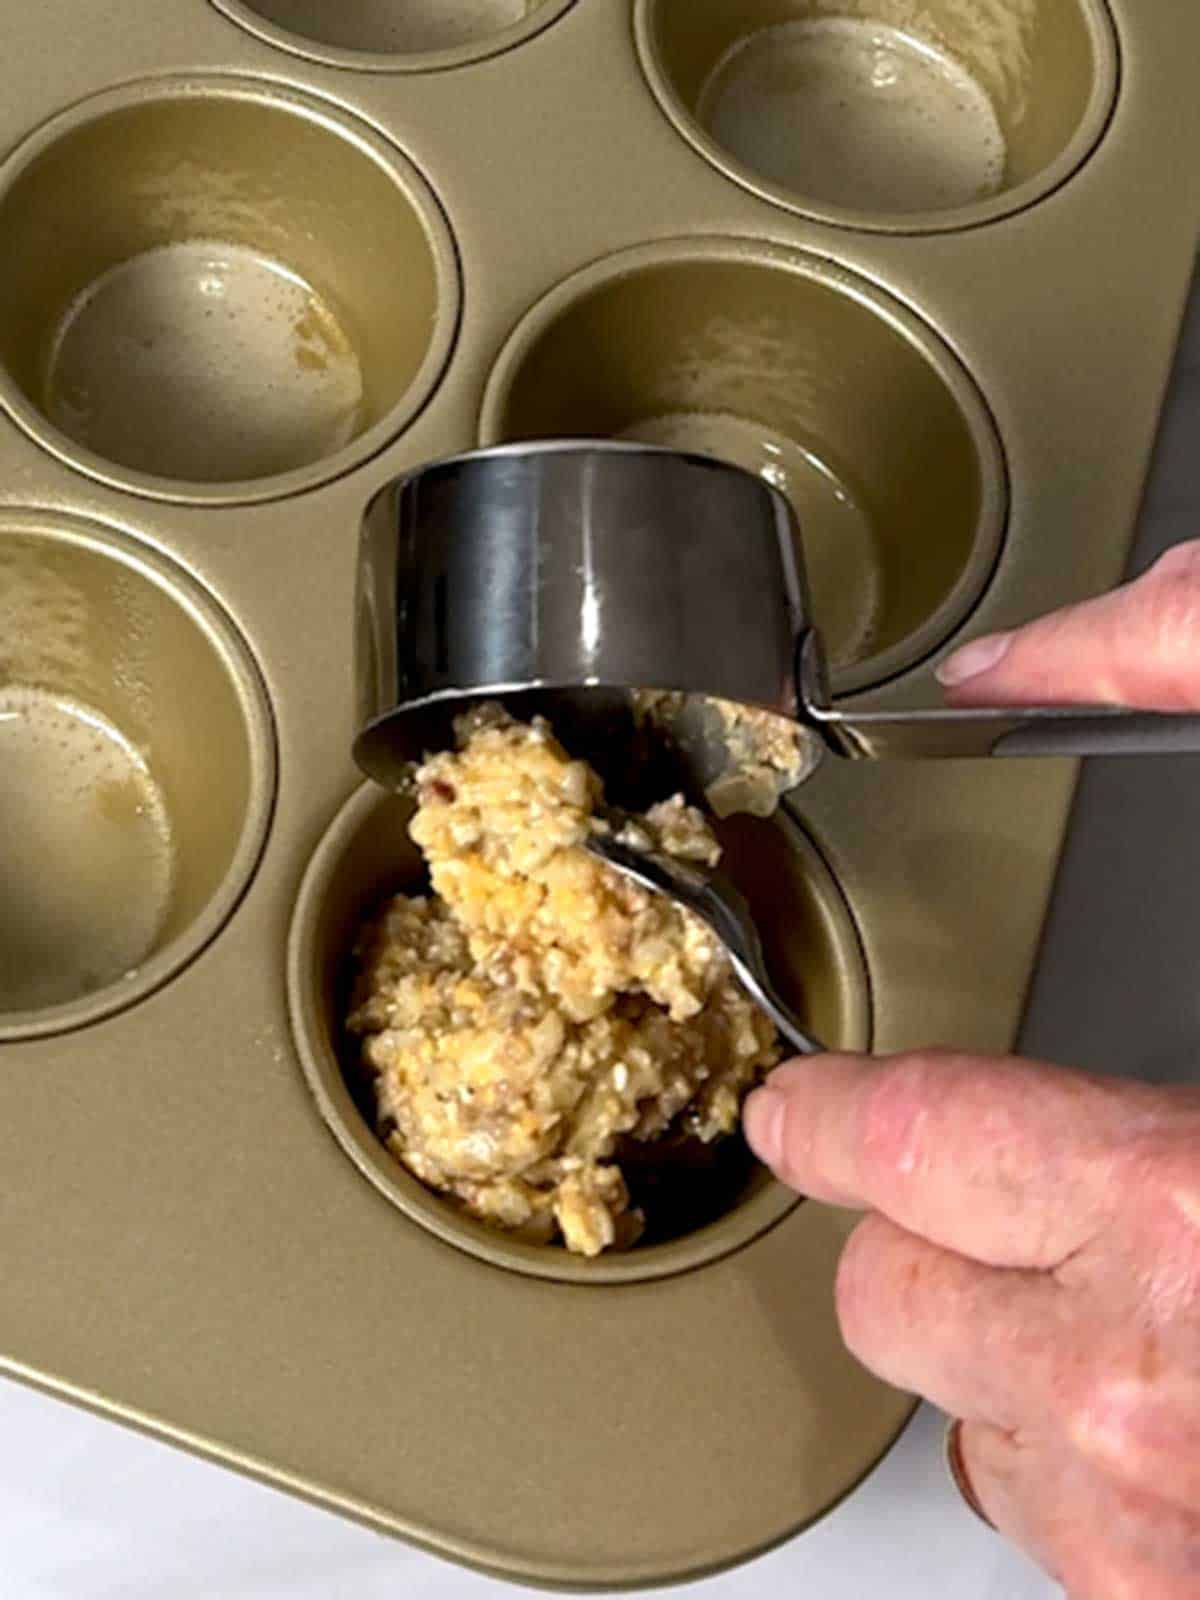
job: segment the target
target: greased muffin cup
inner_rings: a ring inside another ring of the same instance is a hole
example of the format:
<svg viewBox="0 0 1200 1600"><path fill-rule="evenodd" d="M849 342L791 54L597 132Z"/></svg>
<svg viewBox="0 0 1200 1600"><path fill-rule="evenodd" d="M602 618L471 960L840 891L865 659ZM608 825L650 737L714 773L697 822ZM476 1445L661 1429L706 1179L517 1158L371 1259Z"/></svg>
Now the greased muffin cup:
<svg viewBox="0 0 1200 1600"><path fill-rule="evenodd" d="M929 654L971 610L995 566L1004 530L1007 492L1001 446L986 406L970 377L932 329L872 284L818 257L736 241L695 239L644 246L598 263L557 287L522 320L498 358L485 393L481 429L485 443L563 435L608 436L718 455L763 476L790 499L797 520L814 615L842 692L876 683Z"/></svg>
<svg viewBox="0 0 1200 1600"><path fill-rule="evenodd" d="M60 513L14 509L0 512L0 787L7 855L0 955L0 1041L65 1031L132 1004L169 979L218 933L249 881L264 840L274 795L275 755L271 717L253 658L215 600L168 560L112 529Z"/></svg>
<svg viewBox="0 0 1200 1600"><path fill-rule="evenodd" d="M38 131L0 170L0 227L11 245L0 268L0 289L10 314L0 331L0 398L19 422L71 465L137 491L194 501L249 500L294 492L347 470L404 427L428 397L447 359L457 321L459 286L450 232L432 192L407 160L368 127L296 92L267 91L253 81L197 79L141 83L86 99Z"/></svg>
<svg viewBox="0 0 1200 1600"><path fill-rule="evenodd" d="M546 431L626 436L733 456L792 493L843 701L902 710L937 698L931 667L960 641L1105 588L1122 572L1193 258L1200 203L1200 105L1192 91L1200 11L1183 0L930 1L466 0L401 5L390 0L163 0L114 25L110 8L45 0L8 10L0 103L0 886L0 1368L446 1557L524 1582L610 1590L692 1579L745 1560L830 1513L892 1444L914 1407L851 1358L836 1324L834 1274L853 1217L782 1191L732 1141L722 1178L655 1243L587 1261L481 1230L413 1180L381 1144L341 1029L349 951L359 918L416 881L404 803L355 771L355 566L363 510L390 482L429 460ZM1057 763L826 764L771 822L728 827L726 863L753 897L775 962L824 1038L884 1053L936 1040L984 1050L1012 1048L1068 813L1074 769Z"/></svg>
<svg viewBox="0 0 1200 1600"><path fill-rule="evenodd" d="M920 232L969 227L1015 212L1043 198L1079 168L1101 139L1117 93L1118 59L1112 23L1102 0L1030 0L962 5L946 0L918 7L904 0L702 0L683 8L667 0L635 0L640 60L653 91L684 137L730 177L774 202L839 225Z"/></svg>
<svg viewBox="0 0 1200 1600"><path fill-rule="evenodd" d="M703 1179L722 1192L717 1200L697 1182L670 1239L584 1260L562 1247L526 1244L474 1219L421 1184L391 1155L373 1129L371 1096L360 1060L360 1042L347 1034L352 949L362 925L392 894L423 892L423 861L407 834L412 802L368 784L337 815L312 859L300 893L289 945L289 1000L304 1071L327 1125L364 1175L410 1218L470 1255L536 1277L583 1284L638 1283L697 1268L747 1244L787 1214L797 1199L751 1160L739 1138L718 1151ZM836 1048L866 1050L870 1041L869 984L854 922L830 872L812 840L786 816L769 823L739 816L718 827L727 867L750 897L770 953L771 966L816 1033Z"/></svg>
<svg viewBox="0 0 1200 1600"><path fill-rule="evenodd" d="M396 5L390 0L354 0L331 7L322 0L212 0L229 17L280 48L345 68L367 71L431 71L468 64L513 47L533 37L563 13L573 0L436 0Z"/></svg>

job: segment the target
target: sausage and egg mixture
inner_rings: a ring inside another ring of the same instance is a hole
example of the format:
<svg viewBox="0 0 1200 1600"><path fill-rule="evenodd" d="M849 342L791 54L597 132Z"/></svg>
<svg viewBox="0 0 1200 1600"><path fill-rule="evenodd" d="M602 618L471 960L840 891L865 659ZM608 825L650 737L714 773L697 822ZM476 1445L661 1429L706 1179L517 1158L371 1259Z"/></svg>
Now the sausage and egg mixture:
<svg viewBox="0 0 1200 1600"><path fill-rule="evenodd" d="M538 1241L560 1237L570 1250L589 1255L634 1243L642 1227L619 1166L619 1145L683 1130L707 1143L734 1129L743 1094L778 1057L774 1027L741 990L716 939L692 914L624 878L582 847L590 830L607 826L597 815L601 783L589 764L569 758L543 719L521 724L493 705L458 720L456 749L429 757L415 774L417 806L409 831L429 864L431 896L395 896L363 931L349 1028L363 1038L363 1056L373 1080L380 1130L393 1153L421 1182L456 1199L473 1216ZM652 807L635 825L645 842L681 858L715 864L721 850L704 816L677 797Z"/></svg>

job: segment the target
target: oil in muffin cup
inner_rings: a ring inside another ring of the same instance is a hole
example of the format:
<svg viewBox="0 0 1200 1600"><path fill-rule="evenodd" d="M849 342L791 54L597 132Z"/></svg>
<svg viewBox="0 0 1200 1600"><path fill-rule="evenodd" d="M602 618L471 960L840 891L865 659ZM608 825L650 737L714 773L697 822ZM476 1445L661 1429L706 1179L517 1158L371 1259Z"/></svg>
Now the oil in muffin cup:
<svg viewBox="0 0 1200 1600"><path fill-rule="evenodd" d="M413 800L370 783L351 796L325 833L305 873L293 915L288 948L289 1009L302 1068L326 1124L359 1171L409 1219L474 1257L525 1275L580 1284L625 1284L669 1277L720 1260L759 1237L793 1209L798 1199L754 1162L739 1133L712 1148L665 1149L657 1162L652 1145L640 1152L636 1170L625 1168L636 1202L640 1194L647 1206L647 1235L636 1247L585 1259L558 1245L531 1245L469 1217L455 1204L423 1185L391 1154L376 1131L371 1086L360 1059L360 1042L346 1033L355 941L364 925L394 894L427 892L423 860L408 834ZM753 904L774 974L816 1033L836 1048L866 1050L871 1040L870 982L855 921L830 868L812 838L786 814L767 821L741 816L715 824L727 868Z"/></svg>
<svg viewBox="0 0 1200 1600"><path fill-rule="evenodd" d="M616 437L718 456L760 475L789 499L798 521L815 622L822 632L838 693L875 685L924 658L959 626L985 589L999 555L1008 505L1003 452L987 406L967 371L931 328L869 281L821 258L739 240L709 239L640 246L598 262L560 284L529 311L508 339L488 380L480 426L483 444L559 436Z"/></svg>
<svg viewBox="0 0 1200 1600"><path fill-rule="evenodd" d="M178 972L222 927L250 880L265 838L276 783L273 726L264 689L246 647L214 601L170 562L123 534L66 514L8 509L0 514L0 899L0 1042L67 1031L129 1007Z"/></svg>
<svg viewBox="0 0 1200 1600"><path fill-rule="evenodd" d="M944 0L916 8L909 0L699 0L682 7L667 0L636 0L635 26L643 72L668 117L696 150L730 177L769 201L830 223L896 232L929 232L969 227L1011 214L1045 197L1078 170L1102 137L1118 92L1117 38L1104 0L985 0L970 7Z"/></svg>
<svg viewBox="0 0 1200 1600"><path fill-rule="evenodd" d="M575 2L571 0L414 0L344 0L332 5L326 0L212 0L216 7L244 28L281 49L335 66L366 71L425 72L467 65L515 47L544 30Z"/></svg>
<svg viewBox="0 0 1200 1600"><path fill-rule="evenodd" d="M308 95L261 82L212 76L144 81L82 101L35 132L0 168L0 227L8 245L0 262L0 293L9 313L0 324L0 401L36 440L72 465L111 484L161 498L212 504L268 499L309 488L360 463L404 429L430 396L449 357L457 326L460 291L455 249L439 204L423 178L401 153L356 119Z"/></svg>

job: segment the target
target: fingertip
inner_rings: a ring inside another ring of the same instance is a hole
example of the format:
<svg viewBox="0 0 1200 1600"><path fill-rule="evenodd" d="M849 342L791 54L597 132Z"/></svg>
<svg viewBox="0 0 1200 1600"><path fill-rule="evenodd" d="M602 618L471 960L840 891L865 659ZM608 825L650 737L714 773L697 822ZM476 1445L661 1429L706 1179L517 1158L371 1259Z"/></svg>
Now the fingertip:
<svg viewBox="0 0 1200 1600"><path fill-rule="evenodd" d="M764 1081L764 1086L778 1094L804 1090L814 1079L819 1063L824 1064L830 1059L826 1054L819 1057L799 1057L785 1061L773 1069Z"/></svg>
<svg viewBox="0 0 1200 1600"><path fill-rule="evenodd" d="M791 1093L819 1087L835 1082L844 1070L860 1071L864 1063L869 1063L872 1058L849 1053L828 1051L818 1054L792 1058L775 1067L765 1080L765 1086L778 1092Z"/></svg>
<svg viewBox="0 0 1200 1600"><path fill-rule="evenodd" d="M830 1122L838 1123L845 1115L869 1058L852 1055L823 1054L784 1062L770 1074L763 1085L748 1096L743 1109L743 1131L752 1151L784 1183L804 1194L840 1205L859 1204L856 1193L846 1188L819 1158L820 1130Z"/></svg>
<svg viewBox="0 0 1200 1600"><path fill-rule="evenodd" d="M743 1130L748 1145L757 1158L777 1173L782 1163L784 1143L784 1124L787 1106L786 1096L769 1081L750 1094L743 1107Z"/></svg>
<svg viewBox="0 0 1200 1600"><path fill-rule="evenodd" d="M935 675L944 688L955 688L986 673L999 664L1010 649L1014 636L1012 632L998 632L975 639L952 654L935 668Z"/></svg>
<svg viewBox="0 0 1200 1600"><path fill-rule="evenodd" d="M745 1134L752 1151L783 1180L796 1187L797 1163L808 1168L812 1127L840 1097L849 1069L856 1077L862 1066L859 1058L825 1053L818 1056L799 1057L780 1064L746 1101L743 1116ZM806 1171L804 1180L809 1181L813 1175Z"/></svg>

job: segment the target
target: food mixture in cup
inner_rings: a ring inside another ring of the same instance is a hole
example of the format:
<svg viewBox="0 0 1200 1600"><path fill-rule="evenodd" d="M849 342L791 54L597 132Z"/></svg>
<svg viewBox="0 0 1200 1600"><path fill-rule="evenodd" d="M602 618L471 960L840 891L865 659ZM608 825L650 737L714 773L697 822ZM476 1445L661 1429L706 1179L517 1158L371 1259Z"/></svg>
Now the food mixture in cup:
<svg viewBox="0 0 1200 1600"><path fill-rule="evenodd" d="M741 989L717 940L695 916L623 877L583 847L590 831L606 829L601 780L588 764L568 756L543 719L519 723L495 705L458 719L457 749L433 755L415 772L417 806L409 831L427 860L433 894L394 897L361 934L348 1027L363 1038L363 1058L372 1078L380 1132L395 1155L416 1177L488 1223L587 1255L635 1243L643 1227L620 1168L620 1146L684 1133L708 1144L735 1129L742 1097L779 1055L774 1027ZM713 865L721 850L703 815L676 795L623 827L623 839Z"/></svg>

